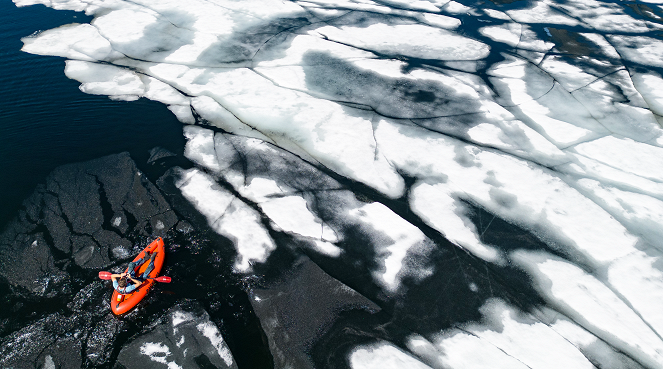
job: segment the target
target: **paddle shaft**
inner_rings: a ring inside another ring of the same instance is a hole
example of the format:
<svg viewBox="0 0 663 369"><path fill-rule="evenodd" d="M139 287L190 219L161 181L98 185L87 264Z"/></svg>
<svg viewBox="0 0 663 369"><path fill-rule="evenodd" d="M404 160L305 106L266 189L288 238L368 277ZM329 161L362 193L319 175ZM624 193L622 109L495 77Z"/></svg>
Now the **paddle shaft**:
<svg viewBox="0 0 663 369"><path fill-rule="evenodd" d="M171 278L167 276L159 276L161 277L153 278L147 278L158 282L165 283L169 283L171 282ZM112 273L106 271L103 271L99 272L99 278L103 280L110 280L111 278Z"/></svg>

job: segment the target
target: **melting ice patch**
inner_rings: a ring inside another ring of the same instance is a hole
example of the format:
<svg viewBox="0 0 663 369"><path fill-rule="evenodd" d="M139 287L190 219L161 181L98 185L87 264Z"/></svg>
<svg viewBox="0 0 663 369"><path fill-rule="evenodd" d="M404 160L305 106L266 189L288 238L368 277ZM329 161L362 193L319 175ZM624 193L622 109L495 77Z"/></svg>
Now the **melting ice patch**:
<svg viewBox="0 0 663 369"><path fill-rule="evenodd" d="M199 324L196 327L203 335L209 339L212 345L217 351L218 355L223 359L227 366L231 366L233 362L232 354L228 348L225 344L223 338L220 333L217 327L212 322L207 321Z"/></svg>
<svg viewBox="0 0 663 369"><path fill-rule="evenodd" d="M207 219L210 227L219 233L231 239L235 244L239 256L234 268L242 272L250 270L252 262L264 262L275 247L274 242L260 222L260 215L252 208L240 200L235 198L230 192L220 187L207 175L196 169L192 169L182 174L182 179L176 184L183 194Z"/></svg>
<svg viewBox="0 0 663 369"><path fill-rule="evenodd" d="M171 354L169 348L165 345L161 343L147 342L140 347L141 354L148 356L152 361L164 364L166 364L168 369L181 369L181 366L172 361L168 361L168 357L172 355Z"/></svg>
<svg viewBox="0 0 663 369"><path fill-rule="evenodd" d="M397 25L391 26L384 24L374 24L364 28L348 27L322 27L314 31L334 41L385 54L395 54L427 59L458 60L473 60L480 59L488 55L489 47L483 43L463 37L451 32L422 25Z"/></svg>
<svg viewBox="0 0 663 369"><path fill-rule="evenodd" d="M376 254L382 265L381 271L375 273L376 280L392 293L399 289L401 278L406 275L423 279L432 272L421 266L415 269L405 267L405 258L416 249L420 252L426 252L431 247L430 242L420 230L404 220L382 204L373 203L350 211L350 216L357 219L361 223L365 223L376 231L375 238L380 242L376 242Z"/></svg>
<svg viewBox="0 0 663 369"><path fill-rule="evenodd" d="M207 363L213 367L236 368L237 366L226 343L222 338L219 330L202 307L195 302L188 301L171 307L160 320L153 323L149 329L134 336L130 342L123 346L118 356L118 362L129 367L166 367L170 369L196 367L200 364L200 360L204 358Z"/></svg>
<svg viewBox="0 0 663 369"><path fill-rule="evenodd" d="M407 352L385 341L352 349L349 360L353 367L370 367L400 360L403 365L461 368L469 361L476 366L545 368L560 365L582 368L616 363L654 368L663 366L663 289L661 265L663 212L661 56L661 11L655 2L633 4L589 0L467 3L448 1L254 1L238 3L227 1L82 1L14 0L19 7L39 3L59 9L81 10L95 17L91 24L71 24L24 39L24 51L67 58L65 74L81 83L81 91L126 100L146 98L164 103L186 126L186 156L197 168L179 171L178 189L209 222L210 227L236 245L235 271L251 274L251 264L266 262L277 246L269 232L281 232L350 268L349 229L368 236L372 260L351 261L377 266L370 270L375 287L400 306L409 307L403 280L425 287L438 273L433 256L442 236L502 277L490 282L504 290L509 270L525 271L542 305L533 311L519 311L518 304L481 296L480 322L448 316L447 326L431 321L437 332L411 332ZM519 231L518 237L488 223L476 223L479 210ZM163 364L169 355L157 343L144 349Z"/></svg>
<svg viewBox="0 0 663 369"><path fill-rule="evenodd" d="M553 311L537 311L535 315L519 313L517 309L498 299L490 299L480 309L483 317L481 323L472 324L454 329L434 337L430 340L418 335L409 336L406 344L411 351L433 367L471 368L476 367L507 368L556 368L560 366L576 368L594 368L596 363L610 363L615 366L617 362L629 360L619 356L603 352L604 346L590 333Z"/></svg>
<svg viewBox="0 0 663 369"><path fill-rule="evenodd" d="M540 287L547 290L544 294L556 308L597 336L638 360L647 367L659 367L663 361L663 344L659 335L651 325L660 320L658 312L642 315L643 311L631 307L616 294L611 288L572 264L549 257L521 252L514 255L514 259L537 276ZM631 301L637 302L642 296L630 292ZM630 286L629 282L622 286Z"/></svg>

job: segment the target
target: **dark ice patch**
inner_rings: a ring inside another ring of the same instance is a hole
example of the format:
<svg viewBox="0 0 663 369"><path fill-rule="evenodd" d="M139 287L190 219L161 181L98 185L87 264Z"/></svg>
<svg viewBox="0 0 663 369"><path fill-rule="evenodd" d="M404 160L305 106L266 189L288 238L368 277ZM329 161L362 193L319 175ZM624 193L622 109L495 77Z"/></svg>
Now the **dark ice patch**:
<svg viewBox="0 0 663 369"><path fill-rule="evenodd" d="M663 23L663 10L659 7L651 7L646 4L638 3L628 3L624 4L629 9L625 9L627 13L631 13L632 16L636 14L640 16L648 19L651 21L659 23ZM633 17L637 19L639 17Z"/></svg>
<svg viewBox="0 0 663 369"><path fill-rule="evenodd" d="M481 163L479 161L475 160L475 156L473 151L476 151L476 148L468 145L456 145L454 148L454 160L460 165L467 168L475 166L481 167Z"/></svg>
<svg viewBox="0 0 663 369"><path fill-rule="evenodd" d="M310 355L311 349L315 343L333 324L341 312L358 309L372 313L381 310L376 304L327 274L307 257L301 257L282 280L262 288L254 289L252 296L252 305L269 340L270 350L274 358L276 367L314 368L315 366Z"/></svg>
<svg viewBox="0 0 663 369"><path fill-rule="evenodd" d="M228 63L235 63L253 60L260 51L260 55L255 60L267 59L272 60L285 56L285 51L292 40L290 33L311 23L303 12L289 18L277 18L267 19L262 23L238 30L234 34L223 37L219 37L219 41L213 44L202 53L192 65L211 66L218 66Z"/></svg>
<svg viewBox="0 0 663 369"><path fill-rule="evenodd" d="M160 368L164 366L164 362L172 362L184 368L231 368L236 369L237 365L220 332L214 323L210 321L210 316L198 303L188 302L173 307L167 311L154 327L140 334L126 343L119 353L116 363L128 368Z"/></svg>
<svg viewBox="0 0 663 369"><path fill-rule="evenodd" d="M414 92L406 92L405 95L411 98L413 101L418 102L432 102L436 100L436 97L435 92L422 90L421 89Z"/></svg>
<svg viewBox="0 0 663 369"><path fill-rule="evenodd" d="M124 321L117 319L112 313L108 312L96 325L91 331L86 342L85 353L87 361L94 366L99 366L107 362L111 356L114 350L114 346L119 337L119 333L127 327L128 323Z"/></svg>
<svg viewBox="0 0 663 369"><path fill-rule="evenodd" d="M106 253L105 255L99 246L92 237L85 235L79 236L75 234L72 238L72 255L76 264L87 269L87 267L94 269L106 266L110 263Z"/></svg>
<svg viewBox="0 0 663 369"><path fill-rule="evenodd" d="M507 209L514 207L517 203L517 196L502 190L494 187L489 190L489 194L490 198L494 201L500 206Z"/></svg>
<svg viewBox="0 0 663 369"><path fill-rule="evenodd" d="M71 225L71 232L78 234L92 234L102 227L103 219L103 214L102 210L98 184L95 177L87 173L86 168L75 165L67 165L56 168L47 179L47 190L57 195L63 211L63 215Z"/></svg>
<svg viewBox="0 0 663 369"><path fill-rule="evenodd" d="M56 368L80 368L82 363L81 357L82 345L86 338L86 331L79 329L86 325L86 318L76 315L69 317L57 313L48 316L7 336L0 339L0 367L7 368L28 369L44 367L44 363L48 360L54 363Z"/></svg>
<svg viewBox="0 0 663 369"><path fill-rule="evenodd" d="M603 54L600 47L590 40L578 33L573 31L561 28L547 27L547 30L550 35L549 39L555 43L555 49L562 53L570 54L576 56L599 55Z"/></svg>
<svg viewBox="0 0 663 369"><path fill-rule="evenodd" d="M147 161L147 164L152 164L160 160L171 157L175 157L177 155L162 147L155 147L150 150L149 151L149 157Z"/></svg>
<svg viewBox="0 0 663 369"><path fill-rule="evenodd" d="M330 25L337 27L349 26L351 27L366 28L376 24L397 25L418 23L417 22L409 18L376 13L377 12L352 11L340 16L326 22Z"/></svg>
<svg viewBox="0 0 663 369"><path fill-rule="evenodd" d="M508 222L496 215L489 212L483 208L467 201L462 201L466 211L466 215L474 224L479 234L480 241L485 244L496 247L503 252L508 258L508 253L522 249L536 251L544 251L570 261L575 265L588 270L591 263L579 253L570 253L570 249L549 240L543 241L540 236L516 224ZM505 206L511 206L516 199L509 196L509 194L496 192L494 187L491 191L491 197L496 196Z"/></svg>
<svg viewBox="0 0 663 369"><path fill-rule="evenodd" d="M480 112L480 106L477 102L457 93L455 89L434 80L399 78L389 77L370 70L361 69L349 62L323 52L311 51L304 54L303 62L307 89L321 95L326 99L369 106L378 114L393 118L410 119L433 118L445 116L453 116Z"/></svg>
<svg viewBox="0 0 663 369"><path fill-rule="evenodd" d="M156 15L157 22L152 22L143 29L141 37L128 42L113 42L114 49L130 58L145 61L162 62L169 56L183 46L192 44L196 33L178 24L195 23L195 18L189 16L184 13L175 15L176 22L172 22L168 16L162 14Z"/></svg>
<svg viewBox="0 0 663 369"><path fill-rule="evenodd" d="M521 1L523 0L489 0L492 2L497 5L501 5L510 4L516 2Z"/></svg>
<svg viewBox="0 0 663 369"><path fill-rule="evenodd" d="M253 178L268 178L273 180L286 191L290 190L299 191L308 191L312 192L340 188L339 182L326 173L291 153L266 142L260 143L265 146L265 150L256 150L253 143L243 137L222 133L216 133L214 139L217 155L221 155L223 164L226 168L223 172L231 172L242 175L245 184L250 183Z"/></svg>
<svg viewBox="0 0 663 369"><path fill-rule="evenodd" d="M70 282L70 278L55 262L54 256L42 233L34 234L18 234L12 241L5 238L0 246L0 274L13 286L18 288L17 292L27 295L46 297L53 297L58 294L69 291L67 287ZM5 234L12 231L10 224L10 228Z"/></svg>

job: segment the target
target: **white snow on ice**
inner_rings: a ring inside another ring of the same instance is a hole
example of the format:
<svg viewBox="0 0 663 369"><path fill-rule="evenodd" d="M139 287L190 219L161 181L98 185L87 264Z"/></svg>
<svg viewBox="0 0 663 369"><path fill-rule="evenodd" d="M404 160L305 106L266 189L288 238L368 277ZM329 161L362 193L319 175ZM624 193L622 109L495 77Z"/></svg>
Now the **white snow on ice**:
<svg viewBox="0 0 663 369"><path fill-rule="evenodd" d="M165 344L158 342L146 342L141 345L140 350L141 354L148 356L152 361L163 364L166 364L168 369L182 369L182 367L173 361L167 361L168 357L172 355L169 348Z"/></svg>
<svg viewBox="0 0 663 369"><path fill-rule="evenodd" d="M216 326L212 323L210 321L206 321L197 325L196 327L203 335L209 339L212 345L217 351L219 355L224 361L230 367L233 363L233 358L231 352L225 344L220 332Z"/></svg>
<svg viewBox="0 0 663 369"><path fill-rule="evenodd" d="M353 369L397 369L401 368L424 369L431 368L395 346L385 342L381 342L376 344L367 346L360 346L353 351L350 355L350 367Z"/></svg>

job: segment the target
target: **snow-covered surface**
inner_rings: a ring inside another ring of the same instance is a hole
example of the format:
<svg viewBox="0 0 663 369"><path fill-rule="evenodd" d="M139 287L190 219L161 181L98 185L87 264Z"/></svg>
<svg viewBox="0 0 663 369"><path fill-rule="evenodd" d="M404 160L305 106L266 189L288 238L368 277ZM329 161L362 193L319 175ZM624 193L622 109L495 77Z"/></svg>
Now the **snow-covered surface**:
<svg viewBox="0 0 663 369"><path fill-rule="evenodd" d="M558 318L523 311L501 300L487 299L480 310L484 320L431 333L412 332L407 353L388 342L359 346L348 355L351 367L431 367L582 368L631 361L648 368L663 368L663 290L662 253L663 189L662 71L661 8L653 2L646 6L589 0L470 4L440 1L241 1L56 1L13 0L19 7L39 3L56 8L83 11L95 17L91 24L68 25L25 38L23 51L67 58L66 75L81 82L81 91L130 101L143 97L164 103L185 125L186 155L198 168L180 171L177 188L207 220L212 229L235 243L237 272L251 273L253 263L266 263L277 245L269 231L287 233L328 257L342 260L351 250L344 233L352 229L370 239L373 283L396 300L405 278L424 285L436 271L427 258L435 244L428 236L443 237L478 262L499 270L515 268L527 274L535 291ZM476 225L476 208L519 229L544 246L530 251L517 241L505 246L484 237L492 224ZM144 345L145 354L166 365L167 347L157 343ZM362 203L347 196L350 190L370 194L373 200ZM213 345L220 336L203 328Z"/></svg>
<svg viewBox="0 0 663 369"><path fill-rule="evenodd" d="M378 369L382 368L387 369L407 368L420 369L431 368L398 348L388 343L380 342L380 343L365 347L360 346L353 351L350 355L350 365L352 369Z"/></svg>

